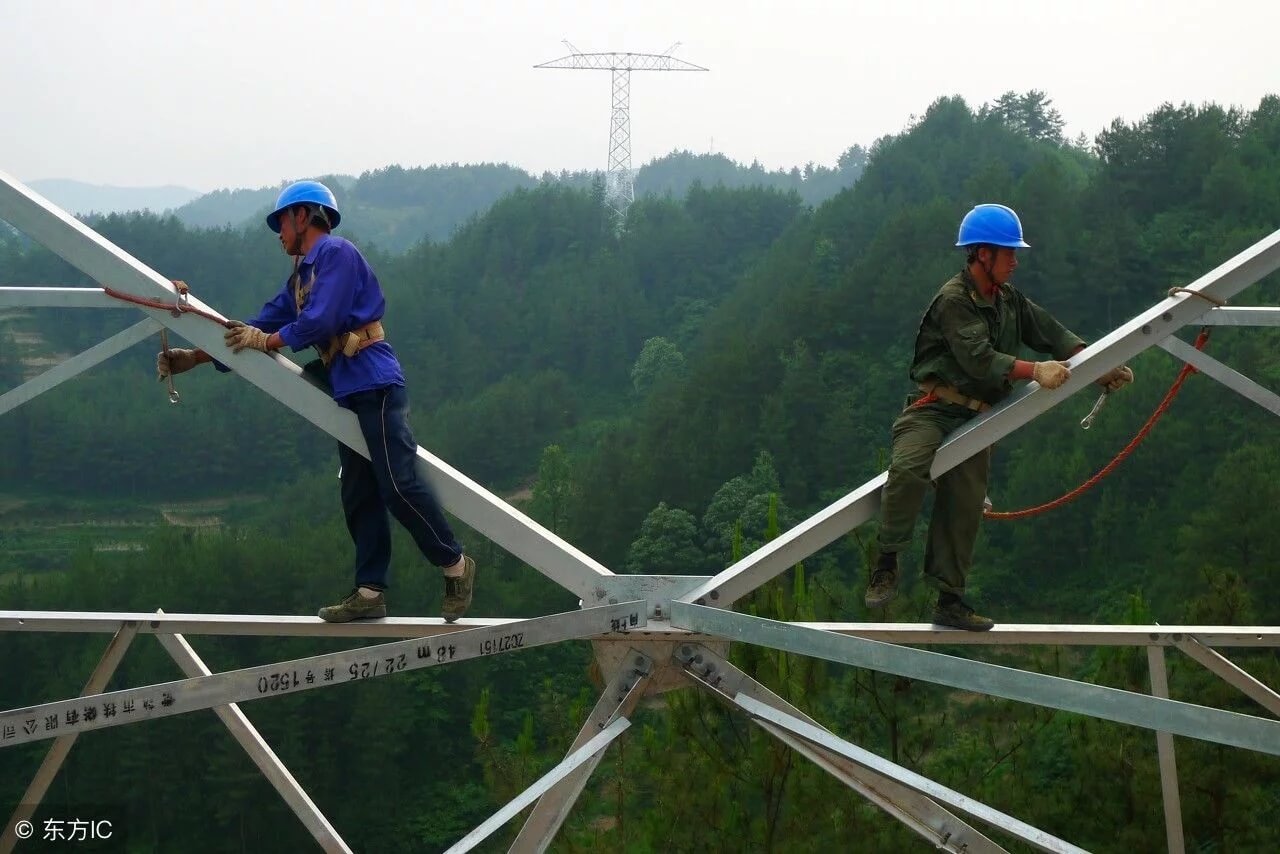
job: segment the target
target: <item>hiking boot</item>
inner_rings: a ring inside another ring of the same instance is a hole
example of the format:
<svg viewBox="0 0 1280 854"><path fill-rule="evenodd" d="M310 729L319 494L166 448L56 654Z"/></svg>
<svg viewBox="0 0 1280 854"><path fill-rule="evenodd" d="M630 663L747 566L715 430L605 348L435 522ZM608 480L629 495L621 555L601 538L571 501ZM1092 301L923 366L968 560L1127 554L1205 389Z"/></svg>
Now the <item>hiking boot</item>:
<svg viewBox="0 0 1280 854"><path fill-rule="evenodd" d="M877 564L865 593L864 600L866 607L873 608L885 605L897 596L898 575L897 553L880 553Z"/></svg>
<svg viewBox="0 0 1280 854"><path fill-rule="evenodd" d="M475 561L465 555L462 559L464 564L463 574L458 577L445 576L445 594L442 607L442 616L447 623L453 623L465 615L472 601L476 568Z"/></svg>
<svg viewBox="0 0 1280 854"><path fill-rule="evenodd" d="M348 622L354 620L383 618L387 616L385 596L380 590L376 597L370 598L362 596L357 589L353 589L350 594L338 604L324 607L319 610L318 615L324 621L334 623Z"/></svg>
<svg viewBox="0 0 1280 854"><path fill-rule="evenodd" d="M932 621L934 625L954 628L970 631L987 631L993 628L994 621L986 617L976 614L973 608L966 604L958 596L940 598L934 610Z"/></svg>

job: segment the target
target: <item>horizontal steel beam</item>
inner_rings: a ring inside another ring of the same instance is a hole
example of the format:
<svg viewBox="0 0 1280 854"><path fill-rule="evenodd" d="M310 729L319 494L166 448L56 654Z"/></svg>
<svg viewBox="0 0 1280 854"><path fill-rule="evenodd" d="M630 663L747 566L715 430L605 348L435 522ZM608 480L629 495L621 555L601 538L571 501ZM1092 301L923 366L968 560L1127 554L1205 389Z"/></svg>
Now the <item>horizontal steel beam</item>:
<svg viewBox="0 0 1280 854"><path fill-rule="evenodd" d="M1222 307L1213 309L1197 321L1205 325L1257 327L1268 326L1280 326L1280 307Z"/></svg>
<svg viewBox="0 0 1280 854"><path fill-rule="evenodd" d="M45 307L68 308L128 308L128 304L107 295L103 288L64 287L50 286L0 286L0 307L40 308Z"/></svg>
<svg viewBox="0 0 1280 854"><path fill-rule="evenodd" d="M1196 370L1217 381L1276 415L1280 415L1280 396L1249 378L1178 338L1170 336L1160 343L1161 348L1183 361L1193 366Z"/></svg>
<svg viewBox="0 0 1280 854"><path fill-rule="evenodd" d="M0 395L0 414L7 412L68 380L73 378L158 332L162 327L154 321L147 319L139 322L128 328L47 370L23 384Z"/></svg>
<svg viewBox="0 0 1280 854"><path fill-rule="evenodd" d="M1163 340L1187 324L1200 320L1212 310L1212 303L1196 296L1181 293L1165 298L1070 359L1071 379L1059 389L1047 391L1034 382L1021 388L1000 406L966 424L949 436L936 455L932 471L934 479L1068 399L1073 393L1089 388L1101 376ZM863 486L743 558L679 600L724 608L861 524L875 517L886 476L883 472ZM1191 283L1186 289L1225 301L1280 267L1280 229Z"/></svg>
<svg viewBox="0 0 1280 854"><path fill-rule="evenodd" d="M683 603L673 603L672 621L681 627L725 638L971 691L1276 755L1280 755L1280 722L1006 667L943 654L824 632L728 611Z"/></svg>
<svg viewBox="0 0 1280 854"><path fill-rule="evenodd" d="M1084 850L1048 833L865 750L821 728L771 707L744 694L738 694L733 701L750 715L896 781L941 803L969 814L1040 850L1062 854L1085 854Z"/></svg>
<svg viewBox="0 0 1280 854"><path fill-rule="evenodd" d="M1194 638L1204 645L1214 647L1280 647L1280 627L1272 626L1132 625L1078 624L1026 624L1000 623L988 632L963 632L926 623L861 623L801 622L793 625L829 632L904 645L1022 646L1027 645L1094 646L1173 646L1188 638Z"/></svg>
<svg viewBox="0 0 1280 854"><path fill-rule="evenodd" d="M381 620L334 624L309 616L295 616L121 612L22 611L0 610L0 632L115 633L124 623L137 623L140 633L230 636L302 636L356 638L409 638L451 634L467 628L504 626L519 622L521 618L465 618L451 624L434 617L394 617ZM905 645L990 646L1031 645L1092 646L1172 646L1189 637L1208 647L1280 647L1280 626L1204 626L1060 624L1000 624L988 632L970 633L941 628L927 623L869 623L795 622L801 627ZM697 634L651 618L647 626L632 632L630 637L647 637L665 640L691 640Z"/></svg>
<svg viewBox="0 0 1280 854"><path fill-rule="evenodd" d="M605 566L522 513L420 446L417 453L417 468L430 483L446 509L480 533L585 601L597 580L614 575ZM178 296L171 282L13 178L0 171L0 217L104 286L140 296L176 302ZM301 377L301 368L279 353L268 355L250 349L234 355L225 347L222 325L188 312L175 317L166 310L138 308L207 353L214 354L237 374L342 443L368 458L368 451L354 414L336 406L331 397ZM188 305L218 317L219 313L190 295Z"/></svg>
<svg viewBox="0 0 1280 854"><path fill-rule="evenodd" d="M416 639L303 658L200 677L16 709L0 713L0 748L67 734L120 725L229 704L277 696L519 650L561 641L626 630L645 625L645 602L628 602L530 619L499 627L467 629L440 640Z"/></svg>
<svg viewBox="0 0 1280 854"><path fill-rule="evenodd" d="M607 749L610 744L630 726L630 721L625 717L619 717L579 748L571 753L550 771L458 842L447 850L446 854L460 854L471 850L521 811L539 798L554 785L568 776L581 766L594 760Z"/></svg>

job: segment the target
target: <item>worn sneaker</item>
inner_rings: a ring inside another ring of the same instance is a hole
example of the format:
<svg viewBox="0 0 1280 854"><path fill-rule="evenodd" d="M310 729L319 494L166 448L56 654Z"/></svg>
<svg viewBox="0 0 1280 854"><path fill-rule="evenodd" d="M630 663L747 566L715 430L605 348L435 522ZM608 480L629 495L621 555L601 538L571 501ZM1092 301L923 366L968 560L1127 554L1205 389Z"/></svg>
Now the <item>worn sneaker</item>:
<svg viewBox="0 0 1280 854"><path fill-rule="evenodd" d="M472 601L476 568L475 561L465 555L462 559L464 563L463 575L456 577L444 576L445 594L442 607L442 616L448 624L456 621L465 615Z"/></svg>
<svg viewBox="0 0 1280 854"><path fill-rule="evenodd" d="M940 599L934 610L932 621L934 625L950 627L970 631L987 631L993 628L994 621L986 617L976 614L974 609L957 597L945 603Z"/></svg>
<svg viewBox="0 0 1280 854"><path fill-rule="evenodd" d="M324 621L333 623L348 622L354 620L383 618L387 616L385 596L381 591L376 597L370 598L362 596L357 589L353 589L350 594L338 604L321 608L317 615Z"/></svg>
<svg viewBox="0 0 1280 854"><path fill-rule="evenodd" d="M882 606L893 600L897 594L898 576L897 554L892 552L881 554L864 596L865 607L873 608Z"/></svg>

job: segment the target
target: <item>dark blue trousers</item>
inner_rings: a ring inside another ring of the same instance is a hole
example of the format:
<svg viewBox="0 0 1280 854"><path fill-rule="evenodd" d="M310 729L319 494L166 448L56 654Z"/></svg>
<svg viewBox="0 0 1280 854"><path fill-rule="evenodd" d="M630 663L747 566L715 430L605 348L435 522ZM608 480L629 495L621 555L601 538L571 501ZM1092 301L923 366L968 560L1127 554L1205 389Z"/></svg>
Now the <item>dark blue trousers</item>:
<svg viewBox="0 0 1280 854"><path fill-rule="evenodd" d="M416 470L417 446L408 422L409 404L405 387L395 385L346 396L338 404L356 414L372 460L367 460L340 442L341 498L348 529L356 547L356 585L386 589L391 553L391 535L388 512L407 529L424 556L438 568L454 564L464 551L456 539L431 488Z"/></svg>

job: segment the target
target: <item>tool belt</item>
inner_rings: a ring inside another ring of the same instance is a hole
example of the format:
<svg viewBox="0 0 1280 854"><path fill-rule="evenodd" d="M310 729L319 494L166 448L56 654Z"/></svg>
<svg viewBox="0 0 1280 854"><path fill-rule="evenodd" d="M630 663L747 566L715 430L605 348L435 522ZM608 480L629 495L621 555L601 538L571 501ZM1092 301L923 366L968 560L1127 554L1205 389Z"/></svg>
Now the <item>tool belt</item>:
<svg viewBox="0 0 1280 854"><path fill-rule="evenodd" d="M986 412L991 408L990 404L963 394L955 388L944 384L932 378L918 384L919 388L925 395L913 404L913 406L920 406L939 399L954 404L959 405L978 413Z"/></svg>
<svg viewBox="0 0 1280 854"><path fill-rule="evenodd" d="M374 321L358 329L331 338L326 349L320 350L320 358L327 368L339 352L347 358L352 358L365 348L385 339L384 329L380 321Z"/></svg>

